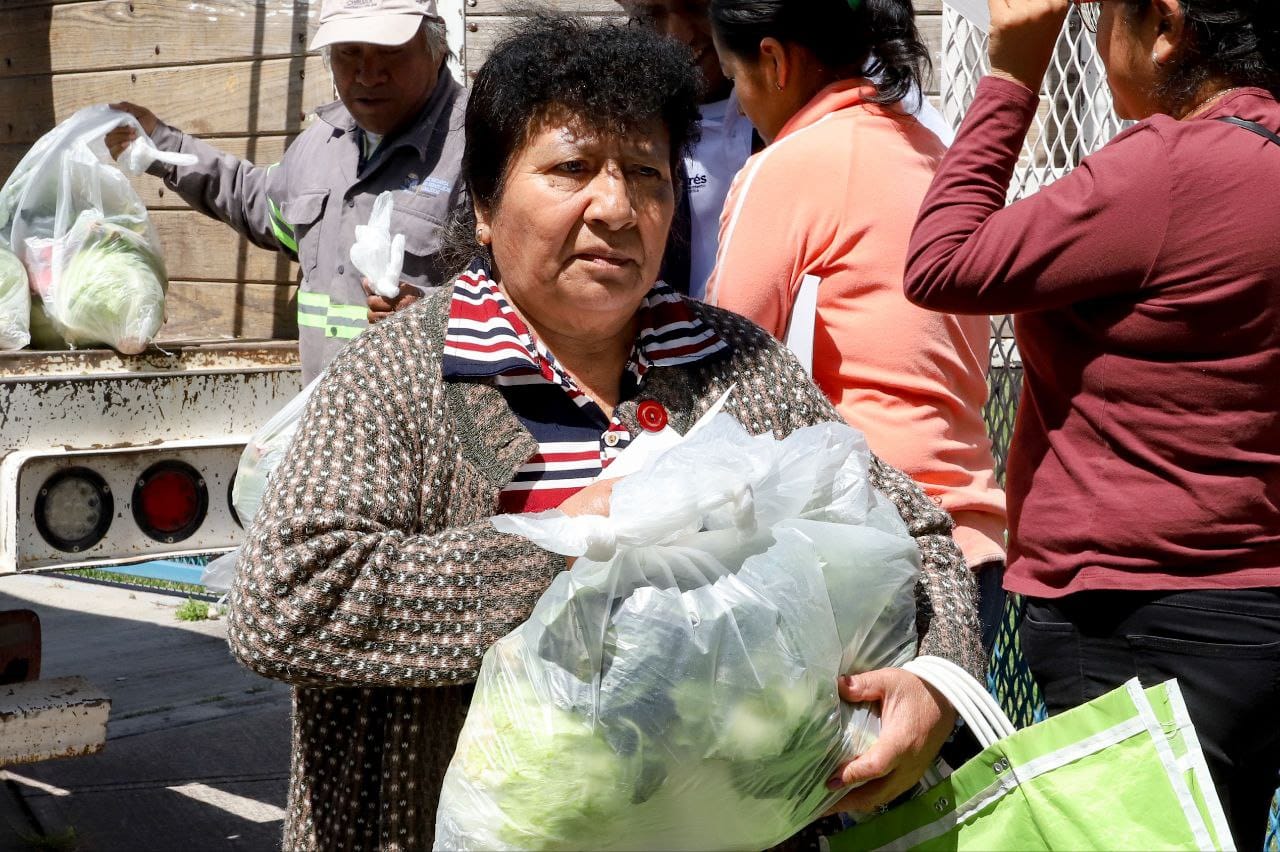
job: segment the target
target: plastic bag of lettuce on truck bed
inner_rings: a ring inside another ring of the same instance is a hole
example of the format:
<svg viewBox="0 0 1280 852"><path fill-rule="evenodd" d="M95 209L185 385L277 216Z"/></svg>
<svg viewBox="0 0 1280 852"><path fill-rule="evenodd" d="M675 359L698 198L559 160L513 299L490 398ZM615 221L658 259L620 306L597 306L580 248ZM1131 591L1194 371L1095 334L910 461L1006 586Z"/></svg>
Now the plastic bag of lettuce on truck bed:
<svg viewBox="0 0 1280 852"><path fill-rule="evenodd" d="M31 305L27 273L16 255L9 250L5 241L0 238L0 350L12 350L24 348L31 340L29 320Z"/></svg>
<svg viewBox="0 0 1280 852"><path fill-rule="evenodd" d="M131 115L98 105L81 109L38 140L0 188L0 233L28 271L32 291L39 296L47 323L72 347L106 344L125 354L139 354L149 345L163 324L167 277L157 237L145 207L132 188L124 171L137 175L154 161L191 164L193 156L158 151ZM119 125L131 125L139 136L121 155L118 168L112 162L105 143L106 134Z"/></svg>
<svg viewBox="0 0 1280 852"><path fill-rule="evenodd" d="M840 423L800 430L783 440L750 436L731 416L719 415L703 429L616 484L609 516L567 517L558 512L495 517L494 525L578 560L552 582L527 621L487 650L467 719L444 783L437 819L436 849L758 850L777 844L817 818L839 797L824 786L838 764L870 747L880 727L871 707L844 705L836 691L837 675L903 664L916 654L914 589L919 571L918 549L892 504L868 484L869 453L861 433Z"/></svg>

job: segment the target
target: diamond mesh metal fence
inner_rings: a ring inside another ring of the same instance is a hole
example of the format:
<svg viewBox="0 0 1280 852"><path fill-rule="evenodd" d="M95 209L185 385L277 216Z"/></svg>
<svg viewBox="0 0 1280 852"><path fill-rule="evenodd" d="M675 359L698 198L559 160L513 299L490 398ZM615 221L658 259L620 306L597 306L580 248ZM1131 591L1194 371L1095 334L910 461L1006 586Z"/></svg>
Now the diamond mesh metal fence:
<svg viewBox="0 0 1280 852"><path fill-rule="evenodd" d="M1093 33L1087 32L1074 6L1061 34L1041 94L1041 104L1017 164L1009 195L1010 202L1052 183L1128 125L1115 117ZM989 397L984 414L993 445L997 475L1003 484L1023 374L1011 317L1001 316L991 318ZM944 3L941 79L941 109L952 126L958 126L973 98L980 78L989 70L986 35ZM1018 629L1024 607L1020 597L1011 594L990 660L988 686L1017 726L1025 726L1045 718L1044 702L1020 652ZM1266 850L1280 852L1280 790L1272 806Z"/></svg>

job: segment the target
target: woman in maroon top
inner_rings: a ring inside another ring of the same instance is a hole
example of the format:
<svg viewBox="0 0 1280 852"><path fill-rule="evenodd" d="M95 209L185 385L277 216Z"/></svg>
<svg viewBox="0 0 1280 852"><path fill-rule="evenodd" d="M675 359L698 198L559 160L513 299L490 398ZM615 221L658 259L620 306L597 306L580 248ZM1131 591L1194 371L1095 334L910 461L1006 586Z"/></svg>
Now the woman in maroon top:
<svg viewBox="0 0 1280 852"><path fill-rule="evenodd" d="M1260 849L1280 761L1280 474L1280 138L1269 138L1280 126L1280 4L1273 0L1107 0L1080 7L1095 31L1118 114L1140 122L1050 187L1007 207L1006 192L1070 0L992 0L991 67L926 198L911 243L905 290L912 301L940 311L1014 315L1026 377L1009 463L1010 560L1005 586L1029 598L1021 644L1052 713L1086 701L1137 675L1147 684L1178 676L1240 849Z"/></svg>

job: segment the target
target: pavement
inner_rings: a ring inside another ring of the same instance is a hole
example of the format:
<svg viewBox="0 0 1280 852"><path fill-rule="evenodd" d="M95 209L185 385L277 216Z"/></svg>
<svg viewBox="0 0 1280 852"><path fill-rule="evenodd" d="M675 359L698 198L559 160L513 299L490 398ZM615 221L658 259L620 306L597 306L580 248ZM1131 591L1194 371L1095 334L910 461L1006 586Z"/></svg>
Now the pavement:
<svg viewBox="0 0 1280 852"><path fill-rule="evenodd" d="M43 637L42 678L81 675L112 697L106 747L100 754L0 769L0 852L202 852L206 850L278 850L288 783L290 688L251 673L232 658L225 642L226 620L180 622L174 614L184 598L39 575L0 575L0 609L29 608L39 613Z"/></svg>

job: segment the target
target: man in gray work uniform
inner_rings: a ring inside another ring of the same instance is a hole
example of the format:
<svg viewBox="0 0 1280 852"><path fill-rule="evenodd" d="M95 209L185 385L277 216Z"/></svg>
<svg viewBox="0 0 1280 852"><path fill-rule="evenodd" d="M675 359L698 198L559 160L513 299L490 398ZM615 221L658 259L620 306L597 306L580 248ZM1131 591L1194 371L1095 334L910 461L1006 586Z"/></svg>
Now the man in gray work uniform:
<svg viewBox="0 0 1280 852"><path fill-rule="evenodd" d="M113 105L134 114L161 149L197 155L198 163L187 168L157 164L150 170L194 208L233 227L258 246L282 251L299 261L303 275L298 297L299 345L305 383L313 379L346 344L382 313L412 303L420 287L439 286L452 270L443 269L437 256L446 221L452 209L465 201L458 177L462 152L465 93L446 68L448 50L443 20L438 16L436 0L325 0L311 49L326 49L339 100L316 109L316 120L290 145L280 163L263 168L225 153L158 120L148 109L127 103ZM349 256L356 226L368 223L373 202L384 189L394 191L392 233L404 233L406 246L400 297L385 301L368 296ZM132 139L132 131L121 129L107 139L114 154Z"/></svg>

